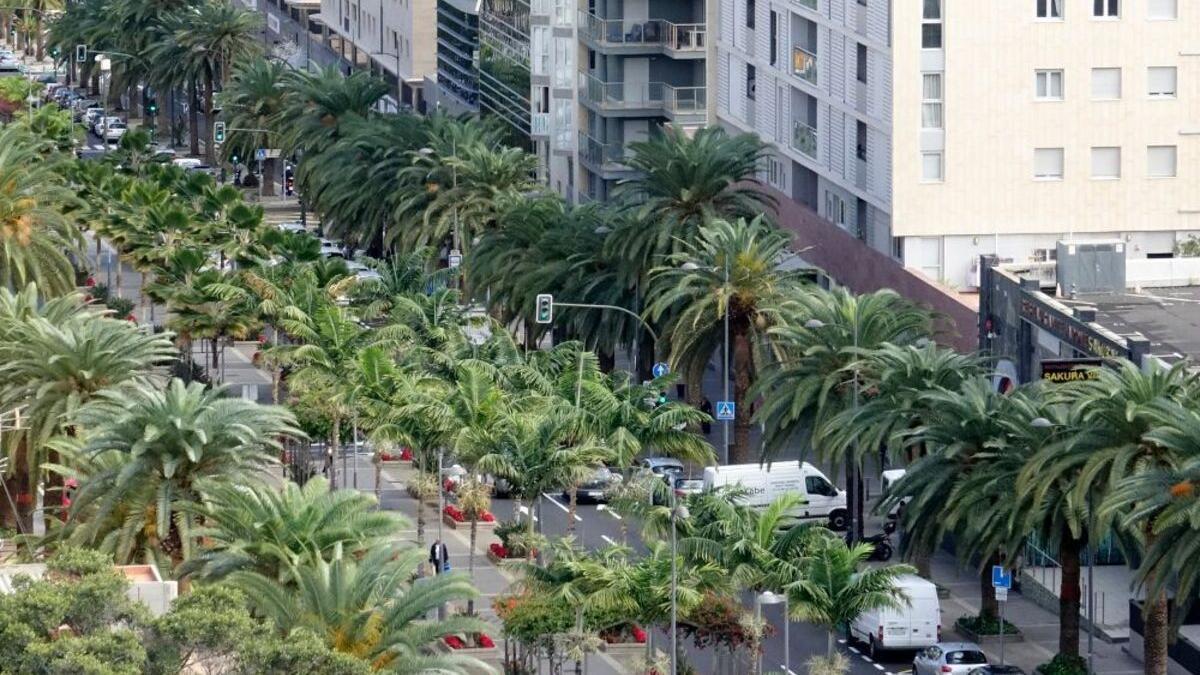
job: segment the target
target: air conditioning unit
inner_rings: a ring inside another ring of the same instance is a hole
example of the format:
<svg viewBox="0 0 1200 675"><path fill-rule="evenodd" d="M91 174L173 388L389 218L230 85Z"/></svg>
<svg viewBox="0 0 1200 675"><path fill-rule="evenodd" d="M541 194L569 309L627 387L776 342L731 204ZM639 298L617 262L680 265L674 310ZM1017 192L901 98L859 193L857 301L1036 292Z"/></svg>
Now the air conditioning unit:
<svg viewBox="0 0 1200 675"><path fill-rule="evenodd" d="M1126 243L1121 240L1090 242L1058 242L1056 266L1057 282L1060 295L1066 297L1090 293L1120 293L1126 290Z"/></svg>

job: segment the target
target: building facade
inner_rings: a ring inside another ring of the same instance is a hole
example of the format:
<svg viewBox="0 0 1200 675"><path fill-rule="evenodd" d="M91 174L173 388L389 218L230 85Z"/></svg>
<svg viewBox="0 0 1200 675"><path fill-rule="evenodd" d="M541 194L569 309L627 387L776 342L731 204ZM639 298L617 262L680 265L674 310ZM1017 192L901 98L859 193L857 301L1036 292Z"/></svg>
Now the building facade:
<svg viewBox="0 0 1200 675"><path fill-rule="evenodd" d="M1196 100L1200 74L1200 7L1175 0L1030 0L986 4L932 0L889 2L882 0L720 0L720 30L714 46L718 75L717 120L732 129L756 132L773 146L763 178L787 196L909 267L957 289L978 288L980 254L1017 262L1049 260L1058 240L1126 240L1134 257L1171 257L1177 244L1200 230L1200 106Z"/></svg>
<svg viewBox="0 0 1200 675"><path fill-rule="evenodd" d="M480 109L479 66L480 59L479 38L480 0L437 0L436 15L436 73L426 78L426 88L430 94L431 109L437 109L450 114L478 113Z"/></svg>

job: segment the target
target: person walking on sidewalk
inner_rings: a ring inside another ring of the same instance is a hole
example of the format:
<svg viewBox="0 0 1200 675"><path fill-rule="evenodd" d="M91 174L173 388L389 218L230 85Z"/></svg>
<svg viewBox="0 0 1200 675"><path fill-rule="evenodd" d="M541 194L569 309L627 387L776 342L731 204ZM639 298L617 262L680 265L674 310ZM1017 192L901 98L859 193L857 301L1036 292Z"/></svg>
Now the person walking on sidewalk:
<svg viewBox="0 0 1200 675"><path fill-rule="evenodd" d="M435 570L435 574L441 574L450 571L449 557L448 550L445 544L439 539L434 542L430 549L430 556L429 561Z"/></svg>
<svg viewBox="0 0 1200 675"><path fill-rule="evenodd" d="M700 411L709 417L701 424L703 434L708 435L711 433L712 429L710 418L712 417L713 411L713 406L710 400L706 396L702 398L700 406Z"/></svg>

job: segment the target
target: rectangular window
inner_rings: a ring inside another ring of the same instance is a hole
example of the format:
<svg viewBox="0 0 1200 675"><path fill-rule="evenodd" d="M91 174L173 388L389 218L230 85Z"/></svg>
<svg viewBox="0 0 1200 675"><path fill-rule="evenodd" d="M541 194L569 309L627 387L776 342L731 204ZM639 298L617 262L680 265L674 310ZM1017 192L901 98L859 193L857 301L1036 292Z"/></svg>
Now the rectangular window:
<svg viewBox="0 0 1200 675"><path fill-rule="evenodd" d="M1155 98L1174 98L1177 94L1177 67L1148 67L1148 96Z"/></svg>
<svg viewBox="0 0 1200 675"><path fill-rule="evenodd" d="M1096 100L1115 100L1121 98L1121 68L1092 68L1092 98Z"/></svg>
<svg viewBox="0 0 1200 675"><path fill-rule="evenodd" d="M856 74L858 82L867 83L868 59L868 51L866 45L858 42L856 52Z"/></svg>
<svg viewBox="0 0 1200 675"><path fill-rule="evenodd" d="M1062 20L1062 2L1065 0L1036 0L1036 16L1040 19Z"/></svg>
<svg viewBox="0 0 1200 675"><path fill-rule="evenodd" d="M1148 146L1148 176L1154 178L1176 177L1177 150L1176 146Z"/></svg>
<svg viewBox="0 0 1200 675"><path fill-rule="evenodd" d="M1091 177L1095 179L1116 179L1120 177L1120 171L1121 155L1119 147L1092 147L1091 152Z"/></svg>
<svg viewBox="0 0 1200 675"><path fill-rule="evenodd" d="M746 95L749 100L755 100L756 96L756 70L755 66L747 64L746 69Z"/></svg>
<svg viewBox="0 0 1200 675"><path fill-rule="evenodd" d="M921 181L926 183L939 182L943 182L943 156L941 152L926 152L921 154Z"/></svg>
<svg viewBox="0 0 1200 675"><path fill-rule="evenodd" d="M1174 20L1178 18L1178 4L1177 0L1148 0L1147 4L1148 18L1152 20Z"/></svg>
<svg viewBox="0 0 1200 675"><path fill-rule="evenodd" d="M942 22L942 9L941 0L923 0L922 29L922 49L943 49Z"/></svg>
<svg viewBox="0 0 1200 675"><path fill-rule="evenodd" d="M1034 178L1038 180L1063 180L1063 174L1064 152L1063 148L1035 148L1034 153Z"/></svg>
<svg viewBox="0 0 1200 675"><path fill-rule="evenodd" d="M753 29L755 26L756 5L755 0L746 0L746 27Z"/></svg>
<svg viewBox="0 0 1200 675"><path fill-rule="evenodd" d="M778 13L772 9L769 14L769 64L773 66L777 64L778 56Z"/></svg>
<svg viewBox="0 0 1200 675"><path fill-rule="evenodd" d="M1037 70L1035 73L1035 97L1039 100L1063 100L1063 70Z"/></svg>
<svg viewBox="0 0 1200 675"><path fill-rule="evenodd" d="M550 26L531 26L531 71L533 75L544 76L549 75L549 66L551 31Z"/></svg>
<svg viewBox="0 0 1200 675"><path fill-rule="evenodd" d="M943 106L942 73L923 73L922 78L922 128L931 129L943 129Z"/></svg>
<svg viewBox="0 0 1200 675"><path fill-rule="evenodd" d="M1093 0L1093 18L1119 18L1120 14L1120 0Z"/></svg>

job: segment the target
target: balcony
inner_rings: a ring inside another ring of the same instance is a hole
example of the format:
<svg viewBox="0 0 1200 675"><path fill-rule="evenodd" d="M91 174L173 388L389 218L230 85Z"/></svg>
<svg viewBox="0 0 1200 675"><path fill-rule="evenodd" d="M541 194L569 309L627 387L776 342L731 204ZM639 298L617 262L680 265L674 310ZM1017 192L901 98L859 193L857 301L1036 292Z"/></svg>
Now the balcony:
<svg viewBox="0 0 1200 675"><path fill-rule="evenodd" d="M794 75L813 84L817 84L817 57L816 55L799 46L794 46L793 51L792 66Z"/></svg>
<svg viewBox="0 0 1200 675"><path fill-rule="evenodd" d="M664 53L671 56L683 57L688 56L703 57L707 42L706 23L678 24L659 19L643 21L615 19L603 19L592 13L581 11L579 17L580 31L584 39L597 49L622 53Z"/></svg>
<svg viewBox="0 0 1200 675"><path fill-rule="evenodd" d="M818 0L793 0L798 4L803 7L807 8L815 12L818 11Z"/></svg>
<svg viewBox="0 0 1200 675"><path fill-rule="evenodd" d="M538 136L549 136L550 113L531 113L531 135Z"/></svg>
<svg viewBox="0 0 1200 675"><path fill-rule="evenodd" d="M604 143L580 131L579 136L579 156L582 163L598 173L617 171L625 170L625 149L622 143Z"/></svg>
<svg viewBox="0 0 1200 675"><path fill-rule="evenodd" d="M817 130L803 122L797 120L793 122L793 131L791 144L792 148L813 159L817 159Z"/></svg>
<svg viewBox="0 0 1200 675"><path fill-rule="evenodd" d="M641 116L650 115L660 110L669 118L680 121L693 121L696 116L706 115L706 87L675 86L660 82L605 82L590 74L580 73L580 97L585 104L603 111L633 113L626 116Z"/></svg>

